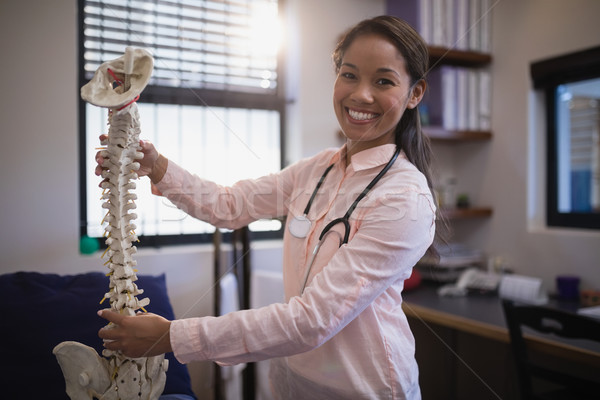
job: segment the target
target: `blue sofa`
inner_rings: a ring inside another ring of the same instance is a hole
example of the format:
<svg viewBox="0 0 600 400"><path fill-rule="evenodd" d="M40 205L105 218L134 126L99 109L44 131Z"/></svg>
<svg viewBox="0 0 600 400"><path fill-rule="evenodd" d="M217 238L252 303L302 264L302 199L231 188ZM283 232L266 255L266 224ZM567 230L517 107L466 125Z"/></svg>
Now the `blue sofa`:
<svg viewBox="0 0 600 400"><path fill-rule="evenodd" d="M101 355L102 341L97 335L98 330L106 325L106 321L97 316L96 311L107 306L98 304L108 289L108 278L102 273L96 272L73 275L62 275L31 272L17 272L0 275L0 300L2 315L0 322L1 339L0 344L0 375L5 383L2 397L8 399L69 399L65 391L65 384L61 369L52 351L55 346L64 341L76 341L94 348ZM146 310L173 320L174 316L167 292L164 274L158 276L140 275L137 284L145 292L141 297L150 297L150 304ZM179 363L171 354L165 355L169 360L166 384L161 400L195 399L186 366Z"/></svg>

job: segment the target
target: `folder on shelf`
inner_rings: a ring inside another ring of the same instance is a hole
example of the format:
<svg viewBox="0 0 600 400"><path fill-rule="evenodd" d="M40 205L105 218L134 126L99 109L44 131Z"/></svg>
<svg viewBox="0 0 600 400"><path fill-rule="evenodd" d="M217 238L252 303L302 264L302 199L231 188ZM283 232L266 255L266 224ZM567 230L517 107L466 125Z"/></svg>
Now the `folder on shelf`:
<svg viewBox="0 0 600 400"><path fill-rule="evenodd" d="M442 114L443 124L443 128L449 130L453 130L457 129L457 104L456 69L451 67L441 67L441 74L442 106L443 110Z"/></svg>
<svg viewBox="0 0 600 400"><path fill-rule="evenodd" d="M491 24L492 0L481 0L481 12L480 35L481 35L480 42L479 51L486 53L491 52Z"/></svg>
<svg viewBox="0 0 600 400"><path fill-rule="evenodd" d="M419 18L419 26L415 27L418 31L426 43L431 43L432 39L432 0L420 0L418 9L419 8L418 12Z"/></svg>
<svg viewBox="0 0 600 400"><path fill-rule="evenodd" d="M469 0L469 42L468 49L474 51L479 51L481 43L481 20L480 22L481 14L481 0Z"/></svg>
<svg viewBox="0 0 600 400"><path fill-rule="evenodd" d="M475 70L469 70L467 74L468 74L468 96L467 107L468 117L467 128L474 131L479 130L480 100L479 97L479 71Z"/></svg>
<svg viewBox="0 0 600 400"><path fill-rule="evenodd" d="M469 9L468 0L456 0L456 17L455 15L456 23L455 32L456 36L455 41L455 48L458 50L468 50L469 41L468 36L469 36L468 11Z"/></svg>
<svg viewBox="0 0 600 400"><path fill-rule="evenodd" d="M457 68L456 73L456 87L457 93L456 97L457 107L457 120L456 125L458 130L468 130L468 70L461 68Z"/></svg>
<svg viewBox="0 0 600 400"><path fill-rule="evenodd" d="M479 128L482 130L487 131L491 129L491 78L489 70L480 70L479 73L479 97L480 101L479 106Z"/></svg>
<svg viewBox="0 0 600 400"><path fill-rule="evenodd" d="M432 0L432 37L431 44L437 46L445 46L444 29L444 11L443 0Z"/></svg>
<svg viewBox="0 0 600 400"><path fill-rule="evenodd" d="M455 0L446 0L442 2L442 26L444 38L442 43L444 47L450 48L454 48L456 40L455 27L456 27L455 16L456 9L455 4Z"/></svg>

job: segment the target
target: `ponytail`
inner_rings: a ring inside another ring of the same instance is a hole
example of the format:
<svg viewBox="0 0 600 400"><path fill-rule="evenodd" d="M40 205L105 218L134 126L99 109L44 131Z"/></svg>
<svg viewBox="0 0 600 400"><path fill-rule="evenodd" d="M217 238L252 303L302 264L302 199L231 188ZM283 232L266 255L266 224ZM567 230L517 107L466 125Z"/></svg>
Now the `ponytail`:
<svg viewBox="0 0 600 400"><path fill-rule="evenodd" d="M429 138L423 134L420 119L420 115L417 107L410 109L406 109L401 119L396 128L395 135L395 142L397 146L403 150L409 160L419 171L425 175L428 185L433 191L433 186L431 166L431 148Z"/></svg>

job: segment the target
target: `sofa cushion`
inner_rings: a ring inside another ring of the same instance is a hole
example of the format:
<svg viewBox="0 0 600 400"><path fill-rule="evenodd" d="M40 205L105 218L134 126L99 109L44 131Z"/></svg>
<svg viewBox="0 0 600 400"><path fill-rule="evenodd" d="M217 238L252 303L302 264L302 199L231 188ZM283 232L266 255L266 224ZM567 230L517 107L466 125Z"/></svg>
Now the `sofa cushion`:
<svg viewBox="0 0 600 400"><path fill-rule="evenodd" d="M52 351L55 346L64 341L76 341L94 348L100 355L102 351L102 341L96 334L107 322L96 315L97 310L108 307L107 303L99 304L108 288L109 280L103 273L93 272L75 275L62 275L31 272L18 272L0 275L0 302L3 312L0 324L3 339L0 343L0 375L7 385L3 385L3 397L13 399L68 399L65 390L65 382L59 365ZM137 285L145 291L139 298L150 297L150 303L146 310L172 320L174 315L167 293L165 275L156 276L139 275ZM165 356L170 360L164 394L193 394L187 368L181 364L170 353Z"/></svg>

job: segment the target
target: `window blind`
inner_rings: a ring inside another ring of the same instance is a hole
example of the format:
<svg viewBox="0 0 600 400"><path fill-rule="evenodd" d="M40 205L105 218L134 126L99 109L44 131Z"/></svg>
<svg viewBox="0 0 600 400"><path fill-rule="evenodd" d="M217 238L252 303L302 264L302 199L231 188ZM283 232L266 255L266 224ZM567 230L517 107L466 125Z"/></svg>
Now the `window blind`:
<svg viewBox="0 0 600 400"><path fill-rule="evenodd" d="M278 22L284 3L276 0L79 0L80 55L79 78L81 87L87 83L102 63L120 57L128 46L144 48L154 56L154 67L152 76L138 103L144 138L152 141L168 159L183 166L193 173L221 184L231 184L239 179L253 178L278 171L281 167L285 120L285 99L282 82L283 58L278 59L278 43L281 38ZM138 246L156 246L204 242L209 242L214 227L188 216L164 198L151 195L149 180L138 181L137 235L142 239ZM102 210L98 203L98 179L87 179L94 176L96 148L91 145L106 128L106 110L81 102L80 117L81 183L81 234L102 239ZM259 220L249 225L255 238L281 237L281 224L278 220Z"/></svg>
<svg viewBox="0 0 600 400"><path fill-rule="evenodd" d="M86 80L90 78L102 62L121 56L127 46L142 47L153 54L155 65L150 86L194 88L250 93L275 94L277 87L277 47L280 36L277 19L277 0L107 0L100 1L86 0L84 8L84 71Z"/></svg>

